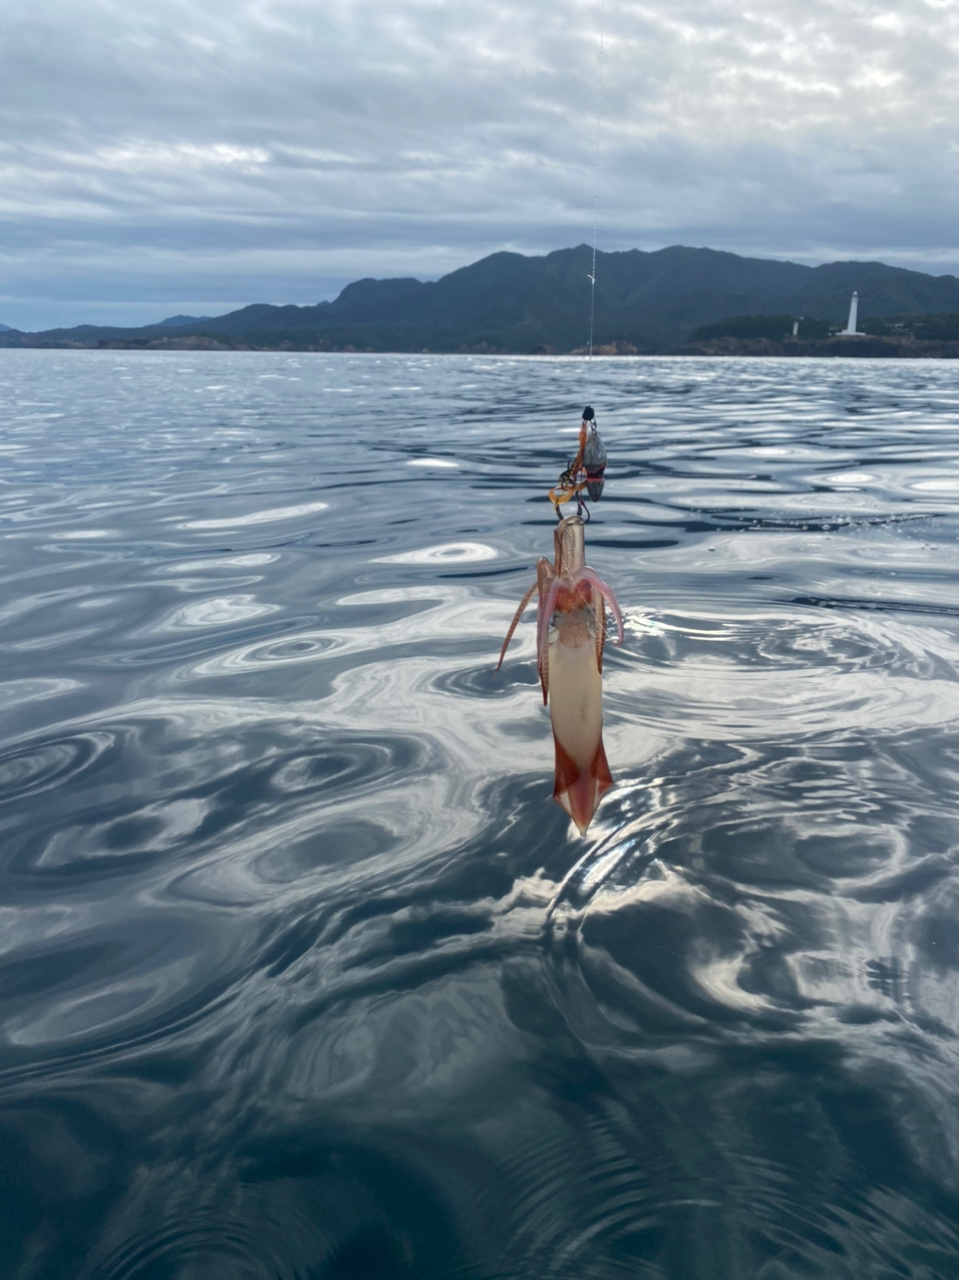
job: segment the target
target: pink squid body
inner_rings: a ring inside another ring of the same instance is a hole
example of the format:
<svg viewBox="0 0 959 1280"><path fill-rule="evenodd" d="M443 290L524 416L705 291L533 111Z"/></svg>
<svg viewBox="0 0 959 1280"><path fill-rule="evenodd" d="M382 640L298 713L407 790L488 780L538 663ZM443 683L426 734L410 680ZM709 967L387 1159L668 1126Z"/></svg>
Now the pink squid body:
<svg viewBox="0 0 959 1280"><path fill-rule="evenodd" d="M602 679L597 656L596 630L598 624L591 605L583 604L555 614L549 636L548 659L550 716L554 739L555 757L554 797L574 821L581 833L585 834L603 795L613 784L602 740Z"/></svg>
<svg viewBox="0 0 959 1280"><path fill-rule="evenodd" d="M555 564L543 558L537 564L537 582L528 590L515 615L500 654L500 665L520 617L534 590L539 590L538 640L537 653L544 698L549 704L555 751L554 797L585 835L603 795L613 784L602 740L602 657L606 633L605 601L609 604L618 625L618 644L623 641L623 622L613 591L585 564L584 527L581 517L569 517L561 521L554 532Z"/></svg>

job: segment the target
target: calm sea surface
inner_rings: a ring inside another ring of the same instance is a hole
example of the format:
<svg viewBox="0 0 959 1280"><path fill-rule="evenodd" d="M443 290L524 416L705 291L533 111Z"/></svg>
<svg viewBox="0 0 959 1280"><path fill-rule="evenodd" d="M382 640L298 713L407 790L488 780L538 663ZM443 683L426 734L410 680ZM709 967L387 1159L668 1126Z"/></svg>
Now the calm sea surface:
<svg viewBox="0 0 959 1280"><path fill-rule="evenodd" d="M952 1280L959 1275L959 366L949 362L612 359L585 361L462 357L3 351L0 379L0 1276L20 1280ZM587 531L588 560L619 594L628 636L605 660L606 749L617 782L583 841L552 800L552 741L535 669L532 613L497 675L499 643L555 524L545 494L572 451L584 401L593 402L611 459L605 495Z"/></svg>

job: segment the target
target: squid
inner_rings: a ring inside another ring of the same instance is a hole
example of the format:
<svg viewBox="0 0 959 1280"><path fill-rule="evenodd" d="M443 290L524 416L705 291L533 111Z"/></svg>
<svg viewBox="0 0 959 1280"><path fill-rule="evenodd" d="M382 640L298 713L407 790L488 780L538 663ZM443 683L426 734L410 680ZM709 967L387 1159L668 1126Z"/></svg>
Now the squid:
<svg viewBox="0 0 959 1280"><path fill-rule="evenodd" d="M496 669L500 668L517 625L534 592L538 590L537 661L544 702L549 704L555 751L554 797L585 836L601 799L613 783L602 739L602 664L606 633L606 602L610 608L618 630L617 645L623 644L624 630L620 608L612 590L585 563L584 522L579 515L563 518L554 531L554 563L543 557L537 563L537 579L527 590L509 626Z"/></svg>

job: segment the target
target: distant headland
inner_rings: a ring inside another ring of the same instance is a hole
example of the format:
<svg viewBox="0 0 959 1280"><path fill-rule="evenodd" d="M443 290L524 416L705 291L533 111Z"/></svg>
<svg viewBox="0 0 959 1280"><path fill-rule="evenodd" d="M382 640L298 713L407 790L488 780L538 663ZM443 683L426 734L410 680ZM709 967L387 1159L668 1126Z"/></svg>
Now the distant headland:
<svg viewBox="0 0 959 1280"><path fill-rule="evenodd" d="M701 248L675 246L652 252L633 250L597 254L595 345L596 354L959 357L959 279L951 275L937 277L876 262L838 262L813 267ZM498 252L431 283L412 279L360 280L346 287L335 301L306 306L255 304L216 318L176 316L157 324L134 329L92 325L27 334L0 325L0 348L398 352L553 355L586 353L592 249L582 245L537 257ZM858 333L843 332L853 292L858 294Z"/></svg>

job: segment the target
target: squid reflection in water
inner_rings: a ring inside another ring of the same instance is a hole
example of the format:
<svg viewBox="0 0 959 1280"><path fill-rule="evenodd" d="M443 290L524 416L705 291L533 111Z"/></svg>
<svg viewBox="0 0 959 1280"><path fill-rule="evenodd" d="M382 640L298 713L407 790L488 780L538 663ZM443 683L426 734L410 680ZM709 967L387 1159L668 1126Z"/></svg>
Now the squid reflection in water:
<svg viewBox="0 0 959 1280"><path fill-rule="evenodd" d="M539 589L537 657L544 701L549 703L555 750L554 797L585 835L603 795L613 784L602 740L602 662L606 633L605 603L608 602L618 628L617 644L622 644L624 636L622 616L613 591L585 564L584 523L579 515L562 519L554 531L554 564L542 557L537 563L537 579L524 596L511 623L500 654L497 671L502 664L513 633L535 590Z"/></svg>

